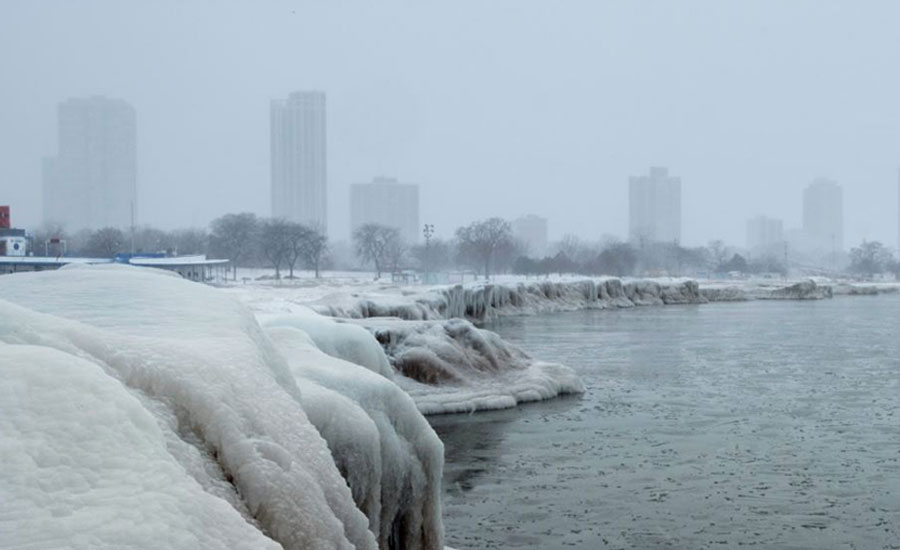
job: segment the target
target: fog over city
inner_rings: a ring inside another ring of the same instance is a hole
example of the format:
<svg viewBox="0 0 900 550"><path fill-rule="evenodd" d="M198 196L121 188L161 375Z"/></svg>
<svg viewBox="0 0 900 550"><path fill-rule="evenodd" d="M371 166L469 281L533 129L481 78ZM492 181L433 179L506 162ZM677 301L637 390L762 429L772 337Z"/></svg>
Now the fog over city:
<svg viewBox="0 0 900 550"><path fill-rule="evenodd" d="M262 2L3 2L0 6L0 203L13 205L16 225L33 227L42 222L41 161L57 152L57 106L68 98L100 95L125 100L136 109L139 223L167 228L203 226L226 212L247 211L270 216L270 102L298 90L321 90L327 95L328 229L332 238L349 239L349 186L382 175L421 185L421 222L435 224L437 235L448 238L457 226L489 216L512 218L532 213L548 218L551 240L572 232L594 240L605 234L628 236L628 178L662 165L682 180L683 242L695 246L716 238L742 245L748 219L759 214L783 219L785 228L800 227L802 191L815 177L827 177L844 187L845 246L875 239L896 247L898 167L900 163L900 6L895 2L542 2L364 3Z"/></svg>
<svg viewBox="0 0 900 550"><path fill-rule="evenodd" d="M900 535L900 5L897 0L458 0L453 2L264 0L0 0L0 549L262 550L691 549L728 548L897 549Z"/></svg>

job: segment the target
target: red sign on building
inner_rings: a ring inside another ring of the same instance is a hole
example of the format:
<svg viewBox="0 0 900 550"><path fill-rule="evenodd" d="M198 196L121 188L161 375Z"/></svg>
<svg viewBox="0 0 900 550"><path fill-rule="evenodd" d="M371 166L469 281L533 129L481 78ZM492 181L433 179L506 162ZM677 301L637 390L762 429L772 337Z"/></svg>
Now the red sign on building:
<svg viewBox="0 0 900 550"><path fill-rule="evenodd" d="M0 206L0 228L11 228L10 213L10 206Z"/></svg>

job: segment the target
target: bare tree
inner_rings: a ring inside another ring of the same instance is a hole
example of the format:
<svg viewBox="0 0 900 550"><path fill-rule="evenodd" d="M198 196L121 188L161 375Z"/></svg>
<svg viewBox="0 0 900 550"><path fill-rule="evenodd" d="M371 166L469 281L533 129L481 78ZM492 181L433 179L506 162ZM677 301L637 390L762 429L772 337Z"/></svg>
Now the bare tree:
<svg viewBox="0 0 900 550"><path fill-rule="evenodd" d="M209 235L206 230L199 228L191 228L173 231L169 237L174 246L175 251L179 254L186 255L204 254L208 252L209 242Z"/></svg>
<svg viewBox="0 0 900 550"><path fill-rule="evenodd" d="M33 255L40 256L46 255L53 256L61 256L67 252L68 242L68 235L62 225L53 223L45 223L38 227L34 232L30 251Z"/></svg>
<svg viewBox="0 0 900 550"><path fill-rule="evenodd" d="M275 275L276 279L281 279L280 272L282 265L287 262L291 254L292 246L292 226L297 225L280 218L265 219L261 225L259 235L261 251L270 264L275 270ZM293 271L293 263L291 266L291 274Z"/></svg>
<svg viewBox="0 0 900 550"><path fill-rule="evenodd" d="M259 228L259 222L253 213L240 213L238 214L227 214L212 221L211 226L210 244L215 253L222 255L230 260L233 272L233 279L236 280L236 272L239 262L247 257L255 245Z"/></svg>
<svg viewBox="0 0 900 550"><path fill-rule="evenodd" d="M567 232L556 245L557 250L567 258L572 261L577 261L584 253L586 246L578 236Z"/></svg>
<svg viewBox="0 0 900 550"><path fill-rule="evenodd" d="M84 248L84 252L91 256L105 258L112 258L123 249L126 240L122 231L113 227L107 227L91 232L86 244Z"/></svg>
<svg viewBox="0 0 900 550"><path fill-rule="evenodd" d="M728 260L729 251L725 244L722 240L712 240L708 243L709 255L711 262L711 268L715 271L721 271L720 266L723 266Z"/></svg>
<svg viewBox="0 0 900 550"><path fill-rule="evenodd" d="M303 224L292 222L287 222L286 233L286 237L288 246L285 260L289 268L289 278L294 278L294 268L297 261L303 254L303 246L308 237L307 235L311 230Z"/></svg>
<svg viewBox="0 0 900 550"><path fill-rule="evenodd" d="M296 262L301 259L307 265L314 269L316 278L320 278L320 266L322 258L327 249L327 237L318 229L294 222L287 222L287 231L288 249L286 260L290 270L289 277L293 278L293 273Z"/></svg>
<svg viewBox="0 0 900 550"><path fill-rule="evenodd" d="M153 253L164 252L168 254L174 250L174 239L172 235L162 230L149 226L143 226L135 230L134 237L134 250L138 252L149 253Z"/></svg>
<svg viewBox="0 0 900 550"><path fill-rule="evenodd" d="M457 228L456 235L461 255L477 261L484 269L485 279L489 279L494 258L499 251L512 245L512 236L509 222L495 217L486 220L473 222L470 226Z"/></svg>
<svg viewBox="0 0 900 550"><path fill-rule="evenodd" d="M315 274L315 278L320 278L320 267L322 259L328 249L328 240L326 235L321 231L315 228L309 228L302 249L302 254L308 266L313 267Z"/></svg>
<svg viewBox="0 0 900 550"><path fill-rule="evenodd" d="M401 240L399 229L373 223L369 223L361 226L352 233L357 256L364 262L374 264L376 272L376 278L380 278L383 270L390 262L393 254L395 254Z"/></svg>
<svg viewBox="0 0 900 550"><path fill-rule="evenodd" d="M855 247L850 250L850 258L851 262L848 270L870 279L876 274L881 273L888 270L891 266L893 258L889 250L879 241L869 241L863 240L859 247Z"/></svg>
<svg viewBox="0 0 900 550"><path fill-rule="evenodd" d="M394 273L399 272L402 264L409 250L401 238L396 238L389 241L385 249L385 259L390 270Z"/></svg>
<svg viewBox="0 0 900 550"><path fill-rule="evenodd" d="M436 238L431 238L428 244L420 244L412 246L409 251L419 268L425 271L439 271L447 267L452 260L453 253L451 244L447 241Z"/></svg>
<svg viewBox="0 0 900 550"><path fill-rule="evenodd" d="M598 274L612 275L621 277L634 274L638 258L637 251L628 243L617 242L610 244L603 249L597 257L592 270Z"/></svg>

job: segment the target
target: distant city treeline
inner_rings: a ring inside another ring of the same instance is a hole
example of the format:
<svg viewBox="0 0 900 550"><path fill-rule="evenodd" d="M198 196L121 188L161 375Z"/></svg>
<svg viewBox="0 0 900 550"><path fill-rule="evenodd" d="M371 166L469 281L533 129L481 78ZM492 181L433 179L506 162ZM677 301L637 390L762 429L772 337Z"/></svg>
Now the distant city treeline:
<svg viewBox="0 0 900 550"><path fill-rule="evenodd" d="M683 247L674 242L652 242L628 243L609 236L594 242L569 234L547 247L547 254L538 257L530 253L527 244L515 239L509 222L500 218L490 218L457 228L452 239L434 238L426 225L425 243L410 244L405 242L397 228L372 223L361 226L353 232L352 241L330 241L321 229L278 218L263 218L251 213L231 213L213 220L208 228L192 228L167 231L147 226L126 230L111 227L67 233L62 227L43 227L34 232L30 253L110 258L120 253L164 253L170 255L193 255L198 254L229 259L233 267L273 268L276 278L293 277L295 270L309 269L318 276L321 270L374 270L379 278L383 273L465 271L485 277L500 273L540 276L571 274L625 276L694 276L767 274L774 275L827 273L818 268L806 267L802 256L789 257L788 250L758 250L752 254L727 246L719 239L701 247ZM831 274L844 273L869 278L881 274L900 276L900 262L878 241L864 241L847 254L833 260L841 267L831 270Z"/></svg>

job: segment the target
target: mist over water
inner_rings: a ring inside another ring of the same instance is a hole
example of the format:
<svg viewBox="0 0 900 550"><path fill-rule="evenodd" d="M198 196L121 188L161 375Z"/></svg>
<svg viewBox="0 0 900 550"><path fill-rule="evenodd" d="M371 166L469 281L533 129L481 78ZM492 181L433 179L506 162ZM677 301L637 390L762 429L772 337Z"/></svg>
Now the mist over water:
<svg viewBox="0 0 900 550"><path fill-rule="evenodd" d="M555 358L576 368L588 388L584 396L491 413L437 417L430 420L446 445L444 514L449 544L474 548L735 548L894 548L900 538L900 431L896 416L900 344L895 337L900 315L900 295L800 303L759 302L574 313L505 319L489 327L537 356Z"/></svg>

